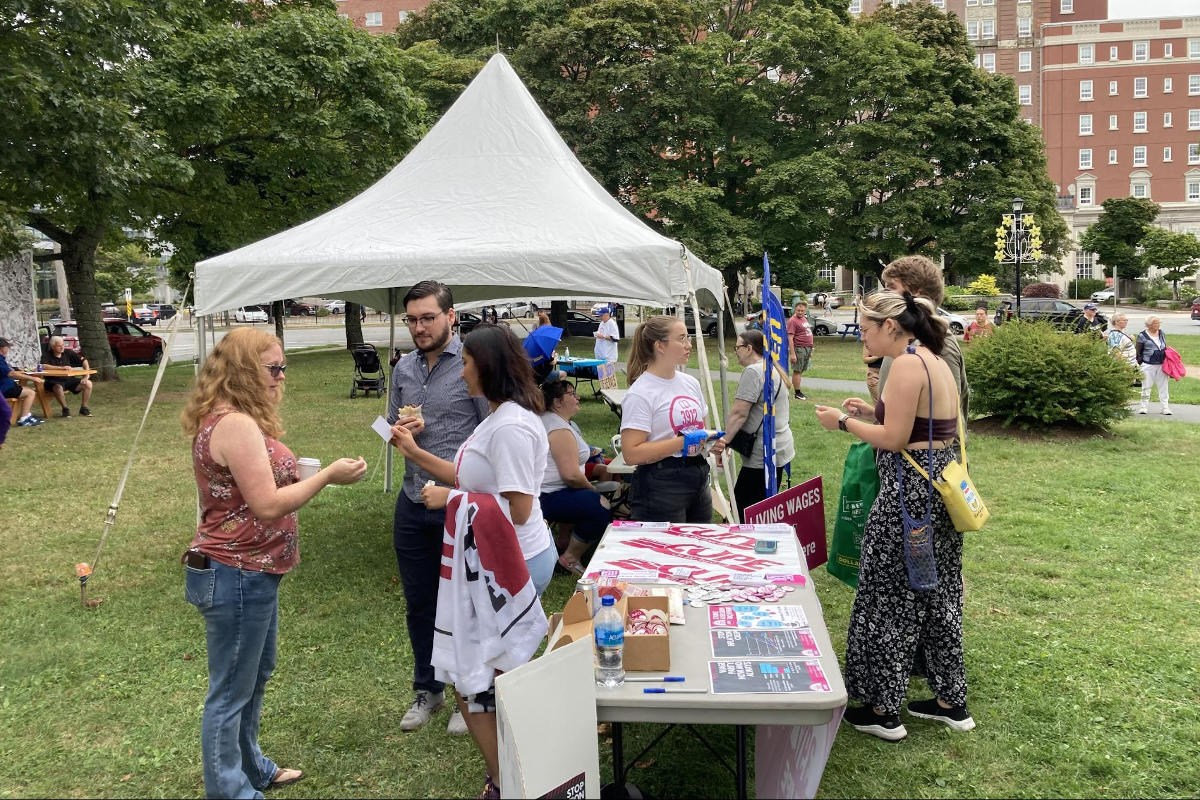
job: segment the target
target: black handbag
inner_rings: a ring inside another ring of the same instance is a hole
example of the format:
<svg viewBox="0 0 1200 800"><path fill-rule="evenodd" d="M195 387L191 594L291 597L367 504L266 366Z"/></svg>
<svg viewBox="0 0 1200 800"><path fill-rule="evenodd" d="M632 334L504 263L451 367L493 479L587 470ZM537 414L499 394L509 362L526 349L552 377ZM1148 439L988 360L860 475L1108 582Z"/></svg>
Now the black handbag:
<svg viewBox="0 0 1200 800"><path fill-rule="evenodd" d="M759 427L752 433L745 430L739 430L730 441L728 446L735 451L744 457L749 457L753 450L759 433L762 427L761 420Z"/></svg>

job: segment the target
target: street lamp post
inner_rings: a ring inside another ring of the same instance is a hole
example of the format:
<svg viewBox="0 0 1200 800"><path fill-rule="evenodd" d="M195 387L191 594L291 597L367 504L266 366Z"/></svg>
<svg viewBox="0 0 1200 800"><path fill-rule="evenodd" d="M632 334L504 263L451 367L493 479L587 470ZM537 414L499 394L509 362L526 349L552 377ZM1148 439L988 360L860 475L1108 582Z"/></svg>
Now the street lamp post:
<svg viewBox="0 0 1200 800"><path fill-rule="evenodd" d="M1018 197L1012 200L1012 213L1003 215L1001 225L996 228L995 259L999 264L1015 264L1016 316L1021 319L1021 266L1023 261L1036 261L1042 259L1040 227L1036 225L1032 215L1023 213L1024 200Z"/></svg>

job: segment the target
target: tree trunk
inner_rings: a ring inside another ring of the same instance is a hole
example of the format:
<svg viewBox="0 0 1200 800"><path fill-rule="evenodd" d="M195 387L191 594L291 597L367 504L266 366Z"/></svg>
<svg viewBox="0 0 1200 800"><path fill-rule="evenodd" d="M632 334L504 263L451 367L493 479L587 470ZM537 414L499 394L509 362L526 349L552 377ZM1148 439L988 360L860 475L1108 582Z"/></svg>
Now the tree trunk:
<svg viewBox="0 0 1200 800"><path fill-rule="evenodd" d="M271 308L271 314L274 320L275 328L275 334L282 344L284 341L284 302L281 300L272 301Z"/></svg>
<svg viewBox="0 0 1200 800"><path fill-rule="evenodd" d="M97 248L104 234L104 226L97 226L92 228L77 228L60 240L62 261L69 289L71 305L74 310L84 357L88 359L90 366L97 370L96 378L100 380L117 380L116 364L108 341L106 328L101 313L95 278L95 257Z"/></svg>
<svg viewBox="0 0 1200 800"><path fill-rule="evenodd" d="M360 316L360 305L356 303L347 302L345 306L345 323L346 346L348 350L364 342L362 331Z"/></svg>

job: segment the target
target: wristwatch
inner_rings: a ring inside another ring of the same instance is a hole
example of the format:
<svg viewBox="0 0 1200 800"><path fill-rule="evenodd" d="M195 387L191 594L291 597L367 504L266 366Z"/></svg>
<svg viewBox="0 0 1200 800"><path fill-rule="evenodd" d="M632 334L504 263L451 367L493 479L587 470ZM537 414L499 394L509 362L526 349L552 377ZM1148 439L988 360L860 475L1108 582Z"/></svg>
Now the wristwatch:
<svg viewBox="0 0 1200 800"><path fill-rule="evenodd" d="M848 431L846 423L850 416L842 412L838 421L838 425L840 430L844 431Z"/></svg>

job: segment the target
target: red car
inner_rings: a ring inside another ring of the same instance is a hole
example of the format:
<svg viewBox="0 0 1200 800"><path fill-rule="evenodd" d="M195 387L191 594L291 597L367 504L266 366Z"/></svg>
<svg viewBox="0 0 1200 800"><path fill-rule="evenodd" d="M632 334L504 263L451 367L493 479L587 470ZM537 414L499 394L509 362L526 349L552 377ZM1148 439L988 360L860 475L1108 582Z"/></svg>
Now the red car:
<svg viewBox="0 0 1200 800"><path fill-rule="evenodd" d="M118 365L137 363L157 364L164 353L164 343L161 338L145 331L140 326L119 318L105 318L104 322L113 356ZM64 340L64 346L78 353L82 353L78 335L78 327L74 319L58 323L53 326L53 335L62 336ZM43 346L48 347L50 328L41 328Z"/></svg>
<svg viewBox="0 0 1200 800"><path fill-rule="evenodd" d="M1190 318L1194 321L1200 321L1200 297L1192 299Z"/></svg>

